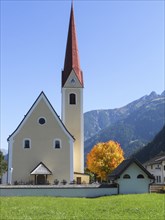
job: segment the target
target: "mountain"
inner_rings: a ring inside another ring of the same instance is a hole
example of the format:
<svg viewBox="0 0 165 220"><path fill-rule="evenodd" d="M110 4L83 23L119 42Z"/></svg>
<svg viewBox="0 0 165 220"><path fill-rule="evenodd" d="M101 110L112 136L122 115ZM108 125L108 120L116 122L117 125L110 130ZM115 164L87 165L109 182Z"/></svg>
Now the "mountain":
<svg viewBox="0 0 165 220"><path fill-rule="evenodd" d="M161 130L165 122L164 114L165 102L165 91L160 95L156 94L156 93L152 91L150 95L146 95L139 99L134 101L123 107L114 109L104 110L96 110L88 112L84 114L84 122L85 146L85 157L95 144L99 142L104 142L110 140L114 140L119 142L125 153L125 157L127 157L140 148L144 146L150 141L152 140L156 133Z"/></svg>
<svg viewBox="0 0 165 220"><path fill-rule="evenodd" d="M145 163L147 161L151 159L157 155L163 152L165 152L165 125L162 130L157 134L153 140L144 147L138 151L134 154L131 156L134 157L140 161L141 163Z"/></svg>

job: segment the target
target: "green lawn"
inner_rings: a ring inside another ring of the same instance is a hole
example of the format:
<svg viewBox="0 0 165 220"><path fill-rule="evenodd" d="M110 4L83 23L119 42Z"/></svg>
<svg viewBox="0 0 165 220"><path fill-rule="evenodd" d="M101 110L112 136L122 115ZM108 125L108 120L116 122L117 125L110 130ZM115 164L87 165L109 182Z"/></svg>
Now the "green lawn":
<svg viewBox="0 0 165 220"><path fill-rule="evenodd" d="M65 219L70 220L74 219L79 220L98 220L102 219L106 220L114 220L112 219L121 220L132 220L136 219L141 220L145 220L149 219L154 220L165 220L165 194L140 194L138 195L121 195L111 196L96 198L67 198L45 197L0 197L1 205L1 220L9 219L10 220L14 219L19 220L19 219L28 220L32 219L36 220L43 219L41 220L61 219L61 220Z"/></svg>

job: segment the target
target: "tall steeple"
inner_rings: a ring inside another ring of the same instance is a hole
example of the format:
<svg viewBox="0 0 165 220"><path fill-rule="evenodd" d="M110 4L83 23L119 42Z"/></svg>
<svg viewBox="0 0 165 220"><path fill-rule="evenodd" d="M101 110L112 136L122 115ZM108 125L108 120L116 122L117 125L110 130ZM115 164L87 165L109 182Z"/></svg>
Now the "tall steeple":
<svg viewBox="0 0 165 220"><path fill-rule="evenodd" d="M71 8L69 27L66 49L66 52L64 65L64 69L62 73L62 90L61 88L62 96L62 120L69 132L73 135L75 139L74 146L74 153L73 157L74 165L74 171L80 173L84 173L84 129L83 106L83 88L84 90L83 81L83 75L80 66L79 56L78 49L75 24L74 17L73 2Z"/></svg>
<svg viewBox="0 0 165 220"><path fill-rule="evenodd" d="M83 88L83 76L82 72L80 68L80 63L79 59L78 46L77 40L75 23L74 19L74 15L73 2L72 2L70 15L70 19L69 26L67 42L66 49L65 60L64 65L64 69L62 73L62 88L65 84L65 83L69 76L73 69L79 81Z"/></svg>

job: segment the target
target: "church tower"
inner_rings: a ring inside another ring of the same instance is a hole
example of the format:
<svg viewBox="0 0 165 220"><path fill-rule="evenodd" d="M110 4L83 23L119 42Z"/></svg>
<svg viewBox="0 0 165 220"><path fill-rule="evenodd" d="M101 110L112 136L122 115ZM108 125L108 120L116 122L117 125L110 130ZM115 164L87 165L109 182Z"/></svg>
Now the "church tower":
<svg viewBox="0 0 165 220"><path fill-rule="evenodd" d="M74 172L84 173L84 129L83 108L83 89L84 85L83 82L83 76L82 72L80 68L80 64L79 57L77 40L75 23L74 16L73 3L72 3L70 15L70 18L68 34L65 57L64 68L62 72L62 120L64 124L69 131L75 138L74 147Z"/></svg>

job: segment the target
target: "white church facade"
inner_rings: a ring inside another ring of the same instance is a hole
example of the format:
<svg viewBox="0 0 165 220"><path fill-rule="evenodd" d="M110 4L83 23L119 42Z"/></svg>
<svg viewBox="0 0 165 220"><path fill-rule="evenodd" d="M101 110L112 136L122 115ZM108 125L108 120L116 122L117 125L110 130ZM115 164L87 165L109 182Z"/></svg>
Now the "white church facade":
<svg viewBox="0 0 165 220"><path fill-rule="evenodd" d="M44 93L42 91L30 109L13 133L9 136L8 141L9 158L8 161L8 173L7 180L8 184L14 184L18 182L37 184L48 184L46 183L54 184L54 180L71 182L74 180L78 183L89 182L89 176L84 174L84 149L83 98L83 87L84 89L83 75L80 66L74 16L73 5L72 3L70 19L64 66L62 73L61 87L62 95L61 101L62 105L62 115L60 119L53 107Z"/></svg>

